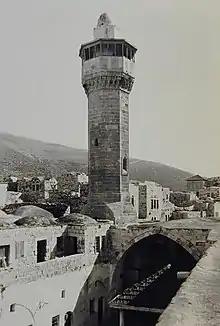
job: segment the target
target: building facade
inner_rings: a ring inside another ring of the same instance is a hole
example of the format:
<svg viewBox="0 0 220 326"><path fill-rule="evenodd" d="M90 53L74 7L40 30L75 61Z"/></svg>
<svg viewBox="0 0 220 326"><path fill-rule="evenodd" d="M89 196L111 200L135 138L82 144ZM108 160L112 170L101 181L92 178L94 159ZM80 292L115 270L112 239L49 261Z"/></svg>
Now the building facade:
<svg viewBox="0 0 220 326"><path fill-rule="evenodd" d="M196 193L197 197L199 197L199 192L204 188L206 179L199 175L194 175L196 176L193 176L187 179L187 190L191 192L191 191L195 193Z"/></svg>
<svg viewBox="0 0 220 326"><path fill-rule="evenodd" d="M174 209L174 205L170 201L170 188L164 188L160 185L154 182L150 181L145 181L144 183L137 181L131 181L129 187L130 192L131 202L136 212L137 218L150 221L168 221L170 218Z"/></svg>

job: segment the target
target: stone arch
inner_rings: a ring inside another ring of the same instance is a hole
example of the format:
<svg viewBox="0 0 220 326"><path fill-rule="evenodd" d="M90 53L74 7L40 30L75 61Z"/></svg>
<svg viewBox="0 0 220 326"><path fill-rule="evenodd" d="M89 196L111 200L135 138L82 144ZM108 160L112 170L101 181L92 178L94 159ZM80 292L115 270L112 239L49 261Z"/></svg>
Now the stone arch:
<svg viewBox="0 0 220 326"><path fill-rule="evenodd" d="M197 262L201 258L202 254L196 246L190 241L179 234L177 230L167 229L168 228L159 227L161 228L156 228L148 230L146 230L140 234L135 237L125 245L116 258L116 265L126 253L129 249L131 246L145 238L156 234L164 236L172 240L177 243L181 246L188 252L192 255L192 256Z"/></svg>

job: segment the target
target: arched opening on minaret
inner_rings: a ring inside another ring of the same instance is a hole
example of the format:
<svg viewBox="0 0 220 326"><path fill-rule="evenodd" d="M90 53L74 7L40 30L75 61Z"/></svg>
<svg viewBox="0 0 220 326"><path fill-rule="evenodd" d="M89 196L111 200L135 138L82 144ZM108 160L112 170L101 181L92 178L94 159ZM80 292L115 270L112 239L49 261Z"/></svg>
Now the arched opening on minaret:
<svg viewBox="0 0 220 326"><path fill-rule="evenodd" d="M135 202L134 196L132 194L131 201L132 206L134 206Z"/></svg>
<svg viewBox="0 0 220 326"><path fill-rule="evenodd" d="M99 143L98 138L95 138L94 142L94 146L98 147Z"/></svg>
<svg viewBox="0 0 220 326"><path fill-rule="evenodd" d="M125 157L124 155L122 164L123 166L123 171L128 172L128 161L126 155Z"/></svg>

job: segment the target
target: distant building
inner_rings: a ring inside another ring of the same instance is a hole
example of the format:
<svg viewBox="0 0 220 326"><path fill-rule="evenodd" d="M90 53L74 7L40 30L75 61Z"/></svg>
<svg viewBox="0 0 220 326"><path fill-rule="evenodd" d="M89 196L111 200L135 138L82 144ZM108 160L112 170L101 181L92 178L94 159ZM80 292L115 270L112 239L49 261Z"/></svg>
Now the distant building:
<svg viewBox="0 0 220 326"><path fill-rule="evenodd" d="M44 187L45 199L48 199L50 196L50 194L58 189L58 182L56 178L52 177L50 178L48 178L44 180Z"/></svg>
<svg viewBox="0 0 220 326"><path fill-rule="evenodd" d="M219 198L214 201L214 205L213 209L214 207L214 213L213 211L214 215L214 218L219 219L220 219L220 198Z"/></svg>
<svg viewBox="0 0 220 326"><path fill-rule="evenodd" d="M199 197L199 192L204 188L206 179L199 175L195 175L191 177L190 177L186 180L187 182L187 190L196 193L197 197Z"/></svg>
<svg viewBox="0 0 220 326"><path fill-rule="evenodd" d="M6 183L0 183L0 208L3 208L4 207L6 203L7 193L7 188L8 184Z"/></svg>
<svg viewBox="0 0 220 326"><path fill-rule="evenodd" d="M212 187L208 187L201 190L199 195L201 199L204 198L204 199L209 197L213 198L217 198L220 197L220 187L218 186L210 186Z"/></svg>

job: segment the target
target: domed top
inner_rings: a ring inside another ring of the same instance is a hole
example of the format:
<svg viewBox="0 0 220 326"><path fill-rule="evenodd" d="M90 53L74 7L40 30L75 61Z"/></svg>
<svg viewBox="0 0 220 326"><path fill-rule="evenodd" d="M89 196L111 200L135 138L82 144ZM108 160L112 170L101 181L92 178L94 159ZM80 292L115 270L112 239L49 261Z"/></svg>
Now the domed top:
<svg viewBox="0 0 220 326"><path fill-rule="evenodd" d="M27 217L23 217L14 222L17 226L30 227L44 227L56 225L58 224L53 219L46 217L40 216L42 217L31 216L33 217L25 216Z"/></svg>
<svg viewBox="0 0 220 326"><path fill-rule="evenodd" d="M19 219L19 217L11 214L7 215L6 213L5 216L0 216L0 227L7 228L12 228L16 227L15 223L14 222Z"/></svg>
<svg viewBox="0 0 220 326"><path fill-rule="evenodd" d="M110 25L112 24L111 21L108 16L107 13L102 13L99 18L97 23L97 27L101 27L103 25Z"/></svg>
<svg viewBox="0 0 220 326"><path fill-rule="evenodd" d="M97 200L89 200L88 202L83 208L81 212L81 214L89 216L96 220L109 220L113 221L115 220L114 215L112 211L104 202Z"/></svg>
<svg viewBox="0 0 220 326"><path fill-rule="evenodd" d="M39 207L31 205L26 205L28 206L22 206L15 210L14 215L16 215L22 217L43 217L48 218L54 220L54 219L53 215L49 212Z"/></svg>
<svg viewBox="0 0 220 326"><path fill-rule="evenodd" d="M71 213L71 214L64 216L63 215L60 219L59 217L59 223L68 224L73 224L71 225L77 224L88 225L92 225L97 224L97 221L90 217L82 214L76 213Z"/></svg>

